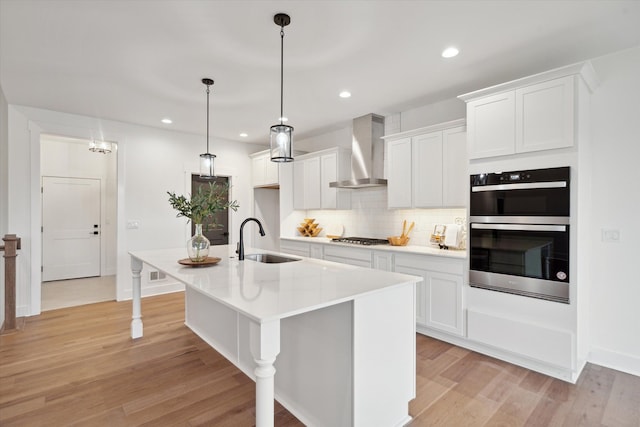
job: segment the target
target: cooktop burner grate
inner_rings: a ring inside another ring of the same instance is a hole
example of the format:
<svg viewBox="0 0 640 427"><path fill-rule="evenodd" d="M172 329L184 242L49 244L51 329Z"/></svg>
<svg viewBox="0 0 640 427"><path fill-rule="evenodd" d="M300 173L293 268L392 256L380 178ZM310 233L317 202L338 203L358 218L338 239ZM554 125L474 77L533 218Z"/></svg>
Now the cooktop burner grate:
<svg viewBox="0 0 640 427"><path fill-rule="evenodd" d="M388 240L384 239L371 238L355 237L341 237L343 238L332 239L333 242L337 242L354 244L363 245L376 245L389 244Z"/></svg>

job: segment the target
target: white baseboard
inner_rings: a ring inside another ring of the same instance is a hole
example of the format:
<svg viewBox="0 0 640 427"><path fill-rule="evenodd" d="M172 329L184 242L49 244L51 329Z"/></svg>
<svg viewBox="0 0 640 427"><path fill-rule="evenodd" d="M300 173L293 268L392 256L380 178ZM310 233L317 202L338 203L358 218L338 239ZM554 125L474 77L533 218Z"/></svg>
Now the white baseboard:
<svg viewBox="0 0 640 427"><path fill-rule="evenodd" d="M588 359L589 362L595 364L620 371L631 374L631 375L640 376L640 357L628 354L613 351L599 347L592 347Z"/></svg>

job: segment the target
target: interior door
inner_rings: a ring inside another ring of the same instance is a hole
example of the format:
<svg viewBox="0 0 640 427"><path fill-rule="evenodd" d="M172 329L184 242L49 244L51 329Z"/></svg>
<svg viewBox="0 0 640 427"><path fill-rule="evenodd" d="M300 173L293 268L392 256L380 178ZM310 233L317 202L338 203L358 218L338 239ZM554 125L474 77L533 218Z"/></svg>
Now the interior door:
<svg viewBox="0 0 640 427"><path fill-rule="evenodd" d="M215 223L220 224L221 227L213 229L209 229L209 225L212 221L204 222L203 227L203 233L209 240L211 245L227 245L229 242L229 234L228 230L229 226L229 216L228 209L217 213L215 217ZM203 185L207 186L213 180L201 178L198 174L193 174L191 182L191 194L195 194L199 187ZM214 183L219 184L228 184L228 177L215 177ZM191 235L195 234L195 224L191 223ZM227 190L225 202L229 202L229 195Z"/></svg>
<svg viewBox="0 0 640 427"><path fill-rule="evenodd" d="M100 180L95 179L60 177L43 177L42 196L43 217L42 228L43 250L42 281L49 281L85 277L100 276L101 241L100 218L101 205Z"/></svg>

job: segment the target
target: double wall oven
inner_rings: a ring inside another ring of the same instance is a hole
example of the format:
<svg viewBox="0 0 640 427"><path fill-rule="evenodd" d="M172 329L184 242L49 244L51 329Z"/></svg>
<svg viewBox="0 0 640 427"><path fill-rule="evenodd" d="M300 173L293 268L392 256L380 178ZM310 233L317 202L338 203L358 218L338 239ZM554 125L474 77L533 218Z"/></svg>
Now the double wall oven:
<svg viewBox="0 0 640 427"><path fill-rule="evenodd" d="M469 242L470 267L469 286L565 303L569 303L570 189L570 167L471 175Z"/></svg>

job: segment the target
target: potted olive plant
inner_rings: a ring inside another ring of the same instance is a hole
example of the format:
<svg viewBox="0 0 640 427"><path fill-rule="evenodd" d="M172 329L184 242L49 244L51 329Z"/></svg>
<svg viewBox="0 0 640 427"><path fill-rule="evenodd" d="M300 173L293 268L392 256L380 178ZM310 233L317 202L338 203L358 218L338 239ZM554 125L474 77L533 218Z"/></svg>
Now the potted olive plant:
<svg viewBox="0 0 640 427"><path fill-rule="evenodd" d="M208 183L208 185L201 185L195 193L189 199L183 195L178 196L173 192L168 192L170 205L178 212L177 217L185 217L195 225L195 233L193 237L187 241L187 249L189 257L192 262L204 262L208 257L210 242L202 233L203 223L208 220L215 220L215 214L230 208L236 212L239 206L236 200L228 201L227 198L229 184ZM208 225L209 229L215 229L221 225L214 222Z"/></svg>

